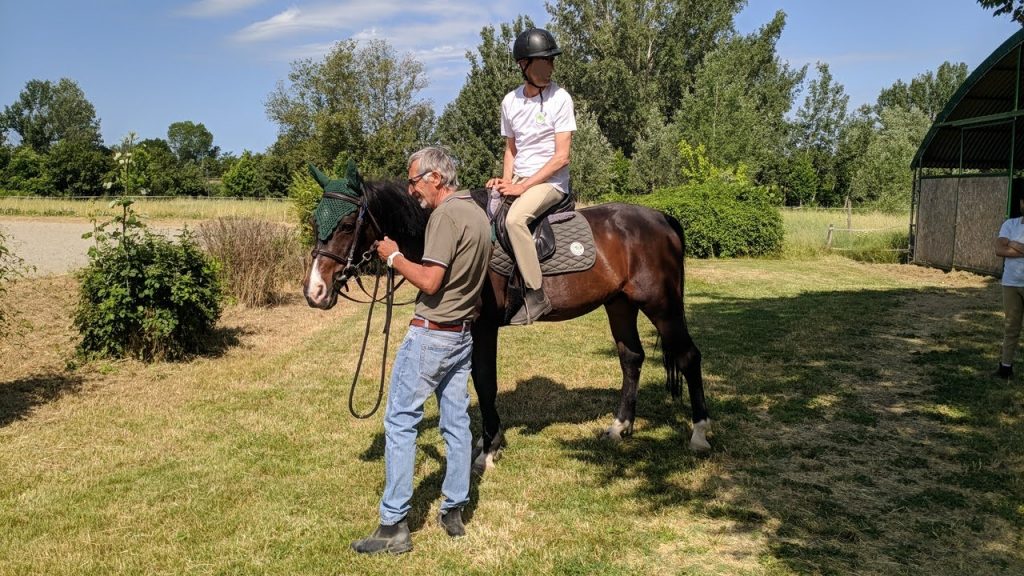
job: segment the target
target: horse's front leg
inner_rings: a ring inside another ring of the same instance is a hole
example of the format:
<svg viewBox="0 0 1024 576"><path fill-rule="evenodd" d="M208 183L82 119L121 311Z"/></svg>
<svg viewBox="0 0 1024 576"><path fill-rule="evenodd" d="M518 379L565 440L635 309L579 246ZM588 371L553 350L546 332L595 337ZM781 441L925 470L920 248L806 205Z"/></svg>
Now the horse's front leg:
<svg viewBox="0 0 1024 576"><path fill-rule="evenodd" d="M486 470L494 467L494 463L500 459L504 443L504 438L496 405L497 389L497 365L496 361L498 328L496 323L485 317L475 323L473 327L473 341L472 376L481 414L482 426L482 434L477 443L477 452L473 464L473 471L482 475Z"/></svg>
<svg viewBox="0 0 1024 576"><path fill-rule="evenodd" d="M617 441L632 434L635 420L637 392L641 368L645 358L637 327L638 309L622 295L605 305L620 362L623 379L620 402L616 417L609 427L605 429L602 436L608 439Z"/></svg>

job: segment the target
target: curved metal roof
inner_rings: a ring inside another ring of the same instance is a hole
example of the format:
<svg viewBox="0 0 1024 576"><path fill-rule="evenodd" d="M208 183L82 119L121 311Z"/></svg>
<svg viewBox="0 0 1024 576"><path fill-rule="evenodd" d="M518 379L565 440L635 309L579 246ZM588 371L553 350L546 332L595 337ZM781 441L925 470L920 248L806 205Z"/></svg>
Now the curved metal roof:
<svg viewBox="0 0 1024 576"><path fill-rule="evenodd" d="M1024 114L1018 107L1018 84L1021 80L1018 72L1020 65L1020 49L1024 41L1024 27L1003 43L965 80L938 116L925 137L912 162L911 167L938 168L1009 169L1013 121ZM1018 133L1017 139L1021 142L1023 135Z"/></svg>

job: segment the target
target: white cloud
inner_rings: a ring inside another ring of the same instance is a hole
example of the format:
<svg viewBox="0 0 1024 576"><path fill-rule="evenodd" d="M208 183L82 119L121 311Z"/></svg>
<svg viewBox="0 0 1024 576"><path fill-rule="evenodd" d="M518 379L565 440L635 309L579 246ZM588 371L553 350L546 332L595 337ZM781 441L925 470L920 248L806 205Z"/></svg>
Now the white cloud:
<svg viewBox="0 0 1024 576"><path fill-rule="evenodd" d="M317 6L306 8L292 7L268 19L250 24L234 35L235 40L246 43L267 41L298 34L322 31L331 31L342 32L360 27L370 22L386 20L401 12L402 8L397 2L382 0L367 2L359 1Z"/></svg>
<svg viewBox="0 0 1024 576"><path fill-rule="evenodd" d="M222 16L234 13L263 2L265 0L199 0L181 9L181 13L186 15L200 18Z"/></svg>
<svg viewBox="0 0 1024 576"><path fill-rule="evenodd" d="M232 35L234 40L245 43L265 42L302 34L333 31L339 37L353 37L357 33L365 33L367 28L376 35L383 23L411 34L428 42L436 42L438 38L469 33L475 37L483 26L490 23L494 16L484 3L474 0L421 1L407 0L346 0L341 2L306 6L293 6L267 19L250 24ZM397 46L399 35L393 33L386 35L380 34L372 37L386 37Z"/></svg>

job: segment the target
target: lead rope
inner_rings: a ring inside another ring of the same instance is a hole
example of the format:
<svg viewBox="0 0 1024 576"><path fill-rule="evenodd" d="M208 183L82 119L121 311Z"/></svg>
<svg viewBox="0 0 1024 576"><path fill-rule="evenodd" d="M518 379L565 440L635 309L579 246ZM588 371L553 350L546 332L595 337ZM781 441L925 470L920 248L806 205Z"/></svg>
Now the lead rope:
<svg viewBox="0 0 1024 576"><path fill-rule="evenodd" d="M386 302L386 316L383 332L385 336L378 393L376 401L372 409L364 414L359 414L356 410L354 404L354 396L366 350L370 328L372 321L373 309L376 304L381 275L377 274L371 300L361 349L350 390L348 406L351 414L358 419L366 419L374 415L379 408L382 401L391 323L394 303L394 272L392 268L387 269L387 285L385 298Z"/></svg>

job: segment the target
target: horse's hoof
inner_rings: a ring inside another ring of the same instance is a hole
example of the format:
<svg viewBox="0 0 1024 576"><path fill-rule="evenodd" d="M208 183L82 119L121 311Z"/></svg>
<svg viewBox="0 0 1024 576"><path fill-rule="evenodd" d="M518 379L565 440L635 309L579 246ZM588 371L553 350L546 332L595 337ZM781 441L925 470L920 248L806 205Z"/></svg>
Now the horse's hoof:
<svg viewBox="0 0 1024 576"><path fill-rule="evenodd" d="M633 430L633 424L631 421L623 422L617 419L607 428L606 428L602 434L602 438L608 440L615 442L620 442L623 438L632 434Z"/></svg>
<svg viewBox="0 0 1024 576"><path fill-rule="evenodd" d="M693 433L691 437L689 445L691 450L698 453L703 453L711 450L711 446L706 437L707 433L710 429L710 420L705 419L694 424L693 429Z"/></svg>
<svg viewBox="0 0 1024 576"><path fill-rule="evenodd" d="M495 467L495 463L501 459L502 453L500 449L494 452L482 452L474 459L472 467L472 472L482 477L488 470L493 470Z"/></svg>

